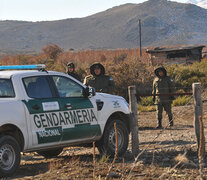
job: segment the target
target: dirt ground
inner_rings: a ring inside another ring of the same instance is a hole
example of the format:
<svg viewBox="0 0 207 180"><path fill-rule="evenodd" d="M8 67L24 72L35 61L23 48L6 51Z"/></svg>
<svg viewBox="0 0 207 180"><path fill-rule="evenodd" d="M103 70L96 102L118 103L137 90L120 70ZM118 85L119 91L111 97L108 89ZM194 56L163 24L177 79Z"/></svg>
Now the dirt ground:
<svg viewBox="0 0 207 180"><path fill-rule="evenodd" d="M156 112L144 112L138 113L139 139L139 150L140 148L139 158L135 164L134 158L131 152L131 143L124 157L118 158L113 166L112 165L113 160L108 157L104 156L101 157L96 148L95 153L95 162L93 158L93 148L74 147L66 148L64 150L57 158L45 159L41 156L35 153L26 153L22 155L22 159L20 167L14 176L7 179L106 179L107 176L110 179L191 179L193 180L199 177L199 169L195 134L193 126L194 110L192 105L188 105L186 106L173 108L174 120L174 125L172 128L156 129ZM207 124L207 103L205 103L203 108L204 110L203 123L204 121L204 128ZM204 175L204 179L207 179L207 158L205 158L203 171ZM169 124L166 115L164 114L163 125L165 127ZM205 135L207 133L207 128L205 128Z"/></svg>

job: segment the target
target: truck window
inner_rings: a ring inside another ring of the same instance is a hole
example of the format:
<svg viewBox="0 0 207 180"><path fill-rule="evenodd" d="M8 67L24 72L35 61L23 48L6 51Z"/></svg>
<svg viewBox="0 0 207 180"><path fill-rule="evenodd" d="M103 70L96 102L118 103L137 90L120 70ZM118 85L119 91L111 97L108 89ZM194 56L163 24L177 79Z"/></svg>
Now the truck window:
<svg viewBox="0 0 207 180"><path fill-rule="evenodd" d="M79 85L79 84L68 78L60 76L54 76L52 77L57 89L58 93L60 97L83 97L83 87Z"/></svg>
<svg viewBox="0 0 207 180"><path fill-rule="evenodd" d="M38 76L34 77L31 77L25 78L24 77L23 82L25 86L26 91L29 97L34 98L52 98L52 93L49 86L48 82L45 76Z"/></svg>
<svg viewBox="0 0 207 180"><path fill-rule="evenodd" d="M15 95L13 87L10 79L0 79L0 98L15 97Z"/></svg>

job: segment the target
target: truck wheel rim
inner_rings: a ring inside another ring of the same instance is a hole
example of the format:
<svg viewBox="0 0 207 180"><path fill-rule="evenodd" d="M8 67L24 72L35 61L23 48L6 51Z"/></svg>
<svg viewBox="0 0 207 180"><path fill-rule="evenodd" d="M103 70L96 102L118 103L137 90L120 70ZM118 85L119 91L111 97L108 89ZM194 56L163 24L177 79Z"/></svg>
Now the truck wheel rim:
<svg viewBox="0 0 207 180"><path fill-rule="evenodd" d="M111 145L113 149L114 148L116 147L116 137L114 129L113 132L112 130L109 136L109 141L110 147ZM118 129L117 128L118 140L118 151L121 146L122 146L123 142L123 136L124 138L123 132Z"/></svg>
<svg viewBox="0 0 207 180"><path fill-rule="evenodd" d="M15 160L15 152L12 146L11 146L7 144L7 145L2 146L0 149L0 168L4 170L9 170L13 167Z"/></svg>

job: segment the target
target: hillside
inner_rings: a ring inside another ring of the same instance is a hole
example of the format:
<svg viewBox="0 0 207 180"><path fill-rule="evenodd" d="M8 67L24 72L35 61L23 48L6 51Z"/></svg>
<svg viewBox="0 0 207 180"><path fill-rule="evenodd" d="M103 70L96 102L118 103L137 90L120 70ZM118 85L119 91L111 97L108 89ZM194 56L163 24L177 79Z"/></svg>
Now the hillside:
<svg viewBox="0 0 207 180"><path fill-rule="evenodd" d="M133 48L138 46L138 22L140 18L142 21L142 42L143 46L155 46L177 44L199 44L207 42L207 10L197 6L196 5L173 2L165 0L150 0L143 3L137 4L127 4L115 7L99 13L83 18L68 19L56 21L28 22L20 21L0 21L0 53L11 52L39 52L47 43L56 44L65 50L72 48L75 49L92 49L115 48Z"/></svg>

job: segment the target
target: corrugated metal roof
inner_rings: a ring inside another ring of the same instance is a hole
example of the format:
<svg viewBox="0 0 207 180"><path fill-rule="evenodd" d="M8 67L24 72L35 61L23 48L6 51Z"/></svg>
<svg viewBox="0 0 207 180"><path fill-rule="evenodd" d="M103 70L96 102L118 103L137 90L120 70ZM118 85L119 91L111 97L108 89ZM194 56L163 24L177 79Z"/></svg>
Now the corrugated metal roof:
<svg viewBox="0 0 207 180"><path fill-rule="evenodd" d="M147 49L146 52L149 53L154 53L167 52L176 51L180 51L192 49L202 48L206 47L203 45L199 45L201 46L191 46L181 47L167 48L163 48L157 47L153 49L155 50L151 50Z"/></svg>

